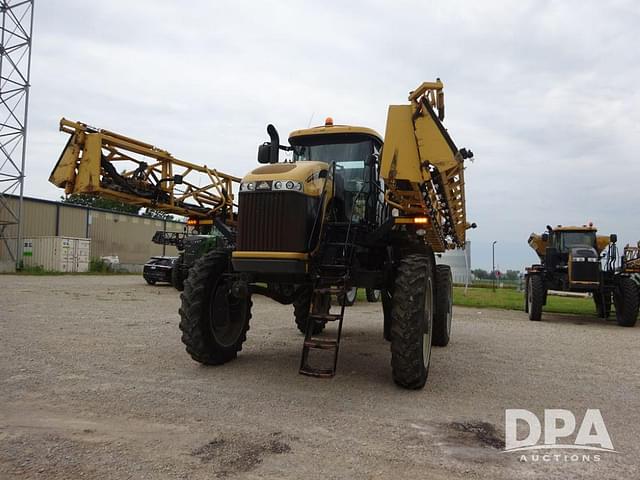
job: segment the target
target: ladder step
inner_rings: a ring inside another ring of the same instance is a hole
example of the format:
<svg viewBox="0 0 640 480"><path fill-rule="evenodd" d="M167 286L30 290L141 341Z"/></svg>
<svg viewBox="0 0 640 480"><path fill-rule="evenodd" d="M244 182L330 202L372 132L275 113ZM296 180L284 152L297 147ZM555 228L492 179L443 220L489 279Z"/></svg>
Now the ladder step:
<svg viewBox="0 0 640 480"><path fill-rule="evenodd" d="M308 365L304 365L299 369L299 373L305 375L315 377L326 378L330 378L334 376L336 372L333 368L313 368Z"/></svg>
<svg viewBox="0 0 640 480"><path fill-rule="evenodd" d="M333 314L327 313L329 314L313 314L309 315L309 319L310 318L318 320L335 321L340 320L341 316L340 314Z"/></svg>
<svg viewBox="0 0 640 480"><path fill-rule="evenodd" d="M322 313L310 313L304 340L300 365L299 373L308 376L329 378L334 376L336 372L345 305L341 305L340 314ZM314 265L314 294L323 295L329 294L338 295L346 295L350 283L352 262L356 246L352 240L354 236L351 232L352 222L333 222L325 225L332 228L331 234L324 236L325 246L330 248L318 255L319 263ZM328 321L337 321L337 334L334 339L313 337L312 330L313 320ZM309 365L309 357L317 356L320 361L328 360L326 355L318 352L311 354L311 350L322 350L331 352L332 362L332 367L317 368ZM345 227L343 231L344 241L341 241L337 234L341 227Z"/></svg>
<svg viewBox="0 0 640 480"><path fill-rule="evenodd" d="M311 338L304 341L304 349L313 349L332 350L336 349L338 345L338 341L333 339L325 339Z"/></svg>
<svg viewBox="0 0 640 480"><path fill-rule="evenodd" d="M345 293L345 289L344 288L336 287L325 287L323 288L318 288L314 289L314 293L321 294L331 294L336 295Z"/></svg>
<svg viewBox="0 0 640 480"><path fill-rule="evenodd" d="M333 269L331 270L339 269L346 270L347 266L346 264L321 264L320 267L322 269Z"/></svg>

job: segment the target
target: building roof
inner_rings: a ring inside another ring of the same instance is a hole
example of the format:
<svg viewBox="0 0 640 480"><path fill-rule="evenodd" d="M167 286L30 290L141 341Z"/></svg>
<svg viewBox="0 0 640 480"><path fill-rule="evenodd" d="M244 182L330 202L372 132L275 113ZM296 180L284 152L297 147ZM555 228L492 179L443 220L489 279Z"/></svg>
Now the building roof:
<svg viewBox="0 0 640 480"><path fill-rule="evenodd" d="M78 205L64 202L44 199L27 196L23 196L23 200L44 204L60 206L67 208L74 208L95 211L99 212L114 213L120 215L125 215L125 216L164 221L164 219L151 217L149 216L106 209L82 205ZM17 200L19 199L19 195L5 194L5 197ZM168 219L165 221L175 223L184 224L184 221Z"/></svg>

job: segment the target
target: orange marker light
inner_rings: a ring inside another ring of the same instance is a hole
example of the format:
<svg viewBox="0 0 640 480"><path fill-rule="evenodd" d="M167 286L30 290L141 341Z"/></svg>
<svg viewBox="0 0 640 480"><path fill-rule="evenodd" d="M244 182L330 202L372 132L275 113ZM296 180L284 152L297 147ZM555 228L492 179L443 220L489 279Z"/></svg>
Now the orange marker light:
<svg viewBox="0 0 640 480"><path fill-rule="evenodd" d="M325 120L325 126L333 126L334 124L333 118L331 117L327 117Z"/></svg>
<svg viewBox="0 0 640 480"><path fill-rule="evenodd" d="M198 220L196 219L188 219L187 221L187 225L193 226L194 225L198 225Z"/></svg>
<svg viewBox="0 0 640 480"><path fill-rule="evenodd" d="M425 224L429 223L429 221L427 217L396 217L394 221L395 221L396 224Z"/></svg>

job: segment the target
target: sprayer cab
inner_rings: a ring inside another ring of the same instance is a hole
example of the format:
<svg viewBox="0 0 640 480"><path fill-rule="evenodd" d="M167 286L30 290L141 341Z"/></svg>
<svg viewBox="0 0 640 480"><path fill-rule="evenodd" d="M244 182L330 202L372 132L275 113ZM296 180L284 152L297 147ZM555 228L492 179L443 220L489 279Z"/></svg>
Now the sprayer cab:
<svg viewBox="0 0 640 480"><path fill-rule="evenodd" d="M525 293L526 299L525 306L531 320L540 320L543 306L546 302L548 290L579 292L589 292L593 297L599 317L606 318L610 315L612 302L616 304L616 319L620 325L635 325L638 308L638 290L629 286L630 279L628 274L617 267L618 255L616 233L608 236L597 235L597 230L591 223L587 225L547 227L543 234L530 234L528 242L538 255L541 263L527 268Z"/></svg>

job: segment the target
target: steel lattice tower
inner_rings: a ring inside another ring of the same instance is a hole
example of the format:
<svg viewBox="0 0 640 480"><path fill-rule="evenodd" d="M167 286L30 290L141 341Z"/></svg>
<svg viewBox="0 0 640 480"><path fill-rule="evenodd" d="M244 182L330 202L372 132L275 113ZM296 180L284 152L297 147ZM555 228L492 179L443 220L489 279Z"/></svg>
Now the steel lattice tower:
<svg viewBox="0 0 640 480"><path fill-rule="evenodd" d="M21 218L23 198L29 92L34 0L0 0L1 25L0 42L0 248L4 246L13 261L18 264L21 259L22 245L22 225ZM18 195L19 201L10 203L7 198L7 194Z"/></svg>

